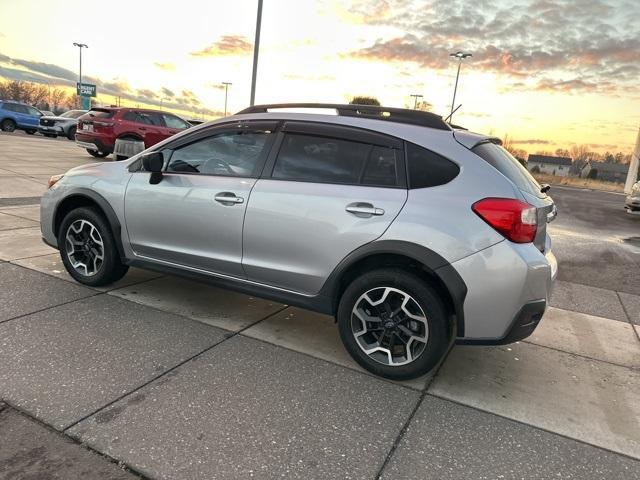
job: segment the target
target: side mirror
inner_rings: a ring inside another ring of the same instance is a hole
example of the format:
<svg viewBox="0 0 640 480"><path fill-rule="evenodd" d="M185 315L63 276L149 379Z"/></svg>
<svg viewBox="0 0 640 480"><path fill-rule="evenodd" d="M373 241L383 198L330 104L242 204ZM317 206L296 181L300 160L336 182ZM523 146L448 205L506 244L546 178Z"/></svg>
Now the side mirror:
<svg viewBox="0 0 640 480"><path fill-rule="evenodd" d="M162 170L164 163L164 157L162 152L156 151L143 155L142 160L143 166L145 170L151 173L149 180L149 184L157 184L163 179Z"/></svg>

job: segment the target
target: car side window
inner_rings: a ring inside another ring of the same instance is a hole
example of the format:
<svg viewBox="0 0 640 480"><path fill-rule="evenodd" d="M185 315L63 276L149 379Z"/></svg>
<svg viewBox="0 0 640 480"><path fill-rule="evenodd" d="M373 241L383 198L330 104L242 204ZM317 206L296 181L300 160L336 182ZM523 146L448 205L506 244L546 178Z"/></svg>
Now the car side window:
<svg viewBox="0 0 640 480"><path fill-rule="evenodd" d="M421 188L432 187L445 184L451 181L459 174L460 170L459 166L455 163L423 147L407 142L407 154L409 177L409 184L410 188Z"/></svg>
<svg viewBox="0 0 640 480"><path fill-rule="evenodd" d="M260 160L268 143L269 136L274 134L266 130L233 130L224 132L208 137L174 150L167 167L167 172L186 173L197 173L211 175L247 177L257 176Z"/></svg>
<svg viewBox="0 0 640 480"><path fill-rule="evenodd" d="M42 115L40 111L35 108L31 107L27 107L30 115L36 116L40 116Z"/></svg>
<svg viewBox="0 0 640 480"><path fill-rule="evenodd" d="M136 112L130 111L128 111L123 114L123 120L134 122L136 122L137 118L137 116Z"/></svg>
<svg viewBox="0 0 640 480"><path fill-rule="evenodd" d="M175 116L167 114L163 114L164 122L168 128L177 129L184 129L188 128L188 124L181 119Z"/></svg>
<svg viewBox="0 0 640 480"><path fill-rule="evenodd" d="M356 184L375 186L398 186L398 152L390 147L375 146L370 144L341 139L293 133L287 133L284 137L271 178L319 183Z"/></svg>
<svg viewBox="0 0 640 480"><path fill-rule="evenodd" d="M15 107L14 110L15 112L29 115L30 113L28 108L24 105L15 104L14 107Z"/></svg>

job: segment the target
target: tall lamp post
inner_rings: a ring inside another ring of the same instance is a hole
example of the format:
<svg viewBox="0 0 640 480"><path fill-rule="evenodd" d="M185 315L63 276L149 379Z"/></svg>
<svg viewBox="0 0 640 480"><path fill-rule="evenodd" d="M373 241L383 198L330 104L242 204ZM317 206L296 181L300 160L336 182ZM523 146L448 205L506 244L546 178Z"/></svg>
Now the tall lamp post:
<svg viewBox="0 0 640 480"><path fill-rule="evenodd" d="M423 95L419 94L410 94L410 97L414 97L414 110L418 108L417 107L418 98L423 98Z"/></svg>
<svg viewBox="0 0 640 480"><path fill-rule="evenodd" d="M452 57L457 58L459 62L458 65L456 78L451 107L451 112L449 118L449 123L453 122L452 121L452 117L454 112L456 95L460 71L462 60L472 56L472 53L464 53L461 51L449 54L451 58Z"/></svg>
<svg viewBox="0 0 640 480"><path fill-rule="evenodd" d="M82 53L82 49L84 48L88 48L88 45L74 42L73 45L79 48L79 89L80 93L79 98L79 103L80 103L79 107L82 108Z"/></svg>
<svg viewBox="0 0 640 480"><path fill-rule="evenodd" d="M233 84L230 82L222 82L222 86L223 84L225 88L225 94L224 111L224 115L226 118L227 114L227 105L228 91L228 87Z"/></svg>
<svg viewBox="0 0 640 480"><path fill-rule="evenodd" d="M255 94L257 73L258 59L260 37L261 25L262 10L263 0L258 0L256 27L254 46L253 66L252 75L252 80L250 98L250 106L253 106L255 103Z"/></svg>

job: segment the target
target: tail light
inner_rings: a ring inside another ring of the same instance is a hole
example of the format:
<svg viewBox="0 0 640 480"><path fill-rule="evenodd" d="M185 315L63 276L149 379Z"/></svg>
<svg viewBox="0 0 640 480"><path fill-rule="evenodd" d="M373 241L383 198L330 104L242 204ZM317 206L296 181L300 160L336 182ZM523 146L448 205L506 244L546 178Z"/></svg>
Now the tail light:
<svg viewBox="0 0 640 480"><path fill-rule="evenodd" d="M508 239L513 242L518 243L526 243L533 242L536 235L537 227L537 212L536 208L529 204L519 200L503 198L486 198L473 204L472 210L489 225Z"/></svg>

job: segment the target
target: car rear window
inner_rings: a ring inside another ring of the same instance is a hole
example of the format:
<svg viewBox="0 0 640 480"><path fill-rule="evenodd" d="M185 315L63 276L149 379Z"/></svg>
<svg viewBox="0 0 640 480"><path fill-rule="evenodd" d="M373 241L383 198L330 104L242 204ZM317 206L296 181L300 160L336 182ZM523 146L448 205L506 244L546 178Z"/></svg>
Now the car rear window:
<svg viewBox="0 0 640 480"><path fill-rule="evenodd" d="M115 112L114 110L100 109L91 109L88 113L91 117L100 118L111 118L114 116Z"/></svg>
<svg viewBox="0 0 640 480"><path fill-rule="evenodd" d="M427 149L411 143L407 142L407 155L409 175L409 185L411 189L439 186L447 183L454 179L460 172L459 166L453 162Z"/></svg>
<svg viewBox="0 0 640 480"><path fill-rule="evenodd" d="M545 194L541 192L541 186L522 164L516 159L505 149L501 146L487 141L476 146L471 150L499 171L510 180L521 190L541 198L546 198Z"/></svg>

